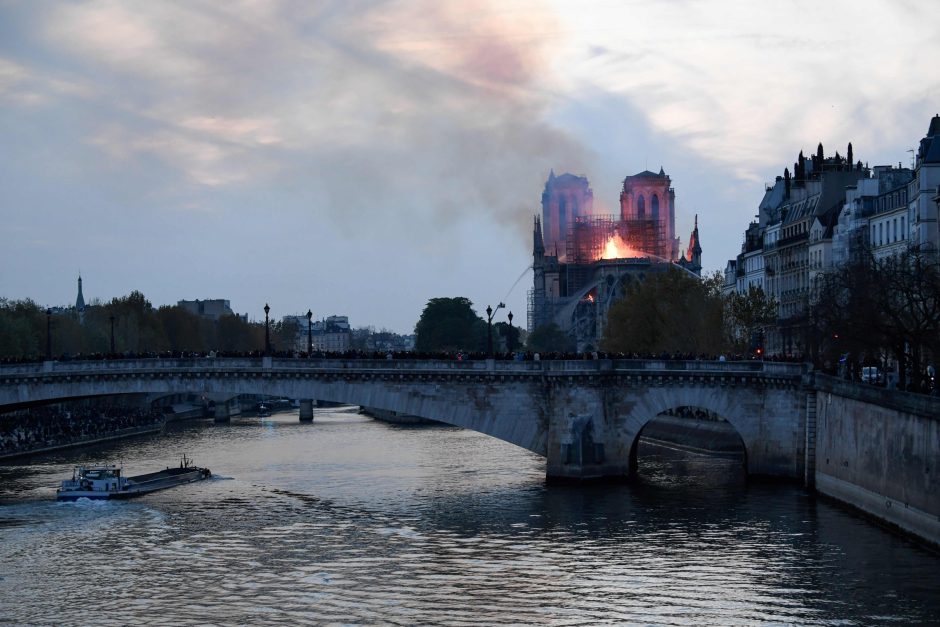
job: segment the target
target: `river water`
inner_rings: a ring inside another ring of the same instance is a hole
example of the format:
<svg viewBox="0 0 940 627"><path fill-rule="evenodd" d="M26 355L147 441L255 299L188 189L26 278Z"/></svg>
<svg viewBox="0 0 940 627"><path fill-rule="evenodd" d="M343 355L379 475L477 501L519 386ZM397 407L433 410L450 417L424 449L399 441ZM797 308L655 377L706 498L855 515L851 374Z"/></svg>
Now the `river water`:
<svg viewBox="0 0 940 627"><path fill-rule="evenodd" d="M241 418L223 426L201 421L173 426L165 434L50 454L0 468L0 622L19 624L177 625L318 624L480 625L485 624L601 625L606 624L746 624L903 625L940 623L940 557L793 486L741 482L732 462L701 458L677 459L668 450L650 446L641 450L641 481L627 486L578 488L544 485L544 460L523 450L476 433L444 427L409 428L385 425L343 408L317 410L314 424L299 424L296 413L264 418ZM183 451L218 477L119 503L55 503L53 490L77 462L122 460L131 475L174 464Z"/></svg>

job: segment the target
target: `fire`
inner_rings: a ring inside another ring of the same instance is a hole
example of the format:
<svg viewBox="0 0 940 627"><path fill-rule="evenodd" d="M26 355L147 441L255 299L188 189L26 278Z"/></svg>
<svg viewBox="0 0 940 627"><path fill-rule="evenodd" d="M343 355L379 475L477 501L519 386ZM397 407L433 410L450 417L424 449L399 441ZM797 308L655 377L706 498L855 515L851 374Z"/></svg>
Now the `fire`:
<svg viewBox="0 0 940 627"><path fill-rule="evenodd" d="M642 257L647 256L643 253L633 249L618 235L614 235L607 241L601 259L616 259Z"/></svg>

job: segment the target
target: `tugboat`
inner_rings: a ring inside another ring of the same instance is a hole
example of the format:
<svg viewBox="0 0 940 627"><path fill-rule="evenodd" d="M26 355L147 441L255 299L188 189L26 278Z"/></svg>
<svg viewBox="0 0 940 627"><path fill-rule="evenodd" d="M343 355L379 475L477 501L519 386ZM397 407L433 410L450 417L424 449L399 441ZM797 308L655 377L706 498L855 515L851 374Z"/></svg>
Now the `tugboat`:
<svg viewBox="0 0 940 627"><path fill-rule="evenodd" d="M159 471L131 477L122 476L123 468L116 465L75 466L72 478L61 482L61 486L57 491L57 501L73 501L83 498L95 500L124 499L138 496L183 484L211 478L210 469L193 466L192 461L183 455L179 466Z"/></svg>

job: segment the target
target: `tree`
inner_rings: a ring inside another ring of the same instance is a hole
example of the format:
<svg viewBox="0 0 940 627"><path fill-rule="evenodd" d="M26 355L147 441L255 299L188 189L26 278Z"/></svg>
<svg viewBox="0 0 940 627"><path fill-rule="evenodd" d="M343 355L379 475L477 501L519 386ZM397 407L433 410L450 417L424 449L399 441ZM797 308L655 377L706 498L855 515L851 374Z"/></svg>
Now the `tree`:
<svg viewBox="0 0 940 627"><path fill-rule="evenodd" d="M522 347L520 340L520 328L515 325L511 325L507 322L502 322L493 323L494 343L494 348L499 345L495 338L502 337L507 350L515 350Z"/></svg>
<svg viewBox="0 0 940 627"><path fill-rule="evenodd" d="M729 334L732 340L735 350L742 353L751 349L752 338L762 332L764 328L775 323L777 314L777 305L773 297L767 295L760 286L751 284L746 294L731 293L726 300L726 309Z"/></svg>
<svg viewBox="0 0 940 627"><path fill-rule="evenodd" d="M217 346L219 350L238 352L248 352L262 350L264 346L264 326L260 323L253 324L244 321L241 317L234 315L227 315L219 318L217 325L218 342Z"/></svg>
<svg viewBox="0 0 940 627"><path fill-rule="evenodd" d="M810 311L811 326L819 346L813 357L819 362L833 364L839 355L845 355L853 373L859 365L882 362L892 355L898 362L899 385L905 387L908 377L916 390L923 380L926 363L940 355L940 268L915 248L880 260L869 254L824 276L817 287Z"/></svg>
<svg viewBox="0 0 940 627"><path fill-rule="evenodd" d="M19 357L32 357L45 353L45 312L35 303L28 299L20 301L9 301L5 299L0 299L0 356Z"/></svg>
<svg viewBox="0 0 940 627"><path fill-rule="evenodd" d="M602 342L604 350L614 352L654 354L663 352L689 354L718 354L726 348L723 331L723 305L717 279L711 277L703 281L675 268L670 268L666 271L648 276L645 280L632 282L627 288L624 297L610 308Z"/></svg>
<svg viewBox="0 0 940 627"><path fill-rule="evenodd" d="M534 329L527 337L526 344L529 351L546 353L553 352L565 353L574 351L576 347L573 339L563 332L561 328L555 323L550 323Z"/></svg>
<svg viewBox="0 0 940 627"><path fill-rule="evenodd" d="M462 297L448 298L430 298L415 327L415 349L422 352L452 351L461 350L480 351L485 350L487 328L484 320L477 316L469 299Z"/></svg>
<svg viewBox="0 0 940 627"><path fill-rule="evenodd" d="M214 342L206 342L207 338L202 325L202 318L178 306L163 306L157 310L156 315L167 339L169 350L178 351L204 351L215 346Z"/></svg>
<svg viewBox="0 0 940 627"><path fill-rule="evenodd" d="M272 349L276 351L291 351L295 350L300 327L295 320L271 322L271 330L270 330ZM303 345L306 346L306 340ZM302 350L306 351L306 347Z"/></svg>

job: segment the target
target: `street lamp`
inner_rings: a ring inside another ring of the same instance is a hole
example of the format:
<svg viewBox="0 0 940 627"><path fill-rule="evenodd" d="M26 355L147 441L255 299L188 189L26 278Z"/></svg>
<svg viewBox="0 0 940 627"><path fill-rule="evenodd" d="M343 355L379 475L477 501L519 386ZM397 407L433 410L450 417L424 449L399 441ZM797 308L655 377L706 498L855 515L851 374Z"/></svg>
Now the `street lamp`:
<svg viewBox="0 0 940 627"><path fill-rule="evenodd" d="M498 310L505 307L504 303L500 302L497 306L495 312L489 305L486 310L488 329L488 356L493 358L492 326L492 321L493 317Z"/></svg>
<svg viewBox="0 0 940 627"><path fill-rule="evenodd" d="M51 308L47 308L46 312L47 318L47 334L46 353L46 357L47 361L52 361L52 352L51 329L51 318L52 312Z"/></svg>
<svg viewBox="0 0 940 627"><path fill-rule="evenodd" d="M270 353L270 344L269 321L269 314L270 308L267 302L264 308L265 316L265 356L268 356Z"/></svg>
<svg viewBox="0 0 940 627"><path fill-rule="evenodd" d="M308 322L308 347L307 353L308 357L312 355L312 312L309 308L306 315Z"/></svg>
<svg viewBox="0 0 940 627"><path fill-rule="evenodd" d="M109 316L110 326L110 352L112 355L115 354L115 348L114 327L115 317L113 314Z"/></svg>
<svg viewBox="0 0 940 627"><path fill-rule="evenodd" d="M513 327L512 325L513 315L510 310L507 317L509 324L509 336L507 339L507 348L511 353L513 349Z"/></svg>

